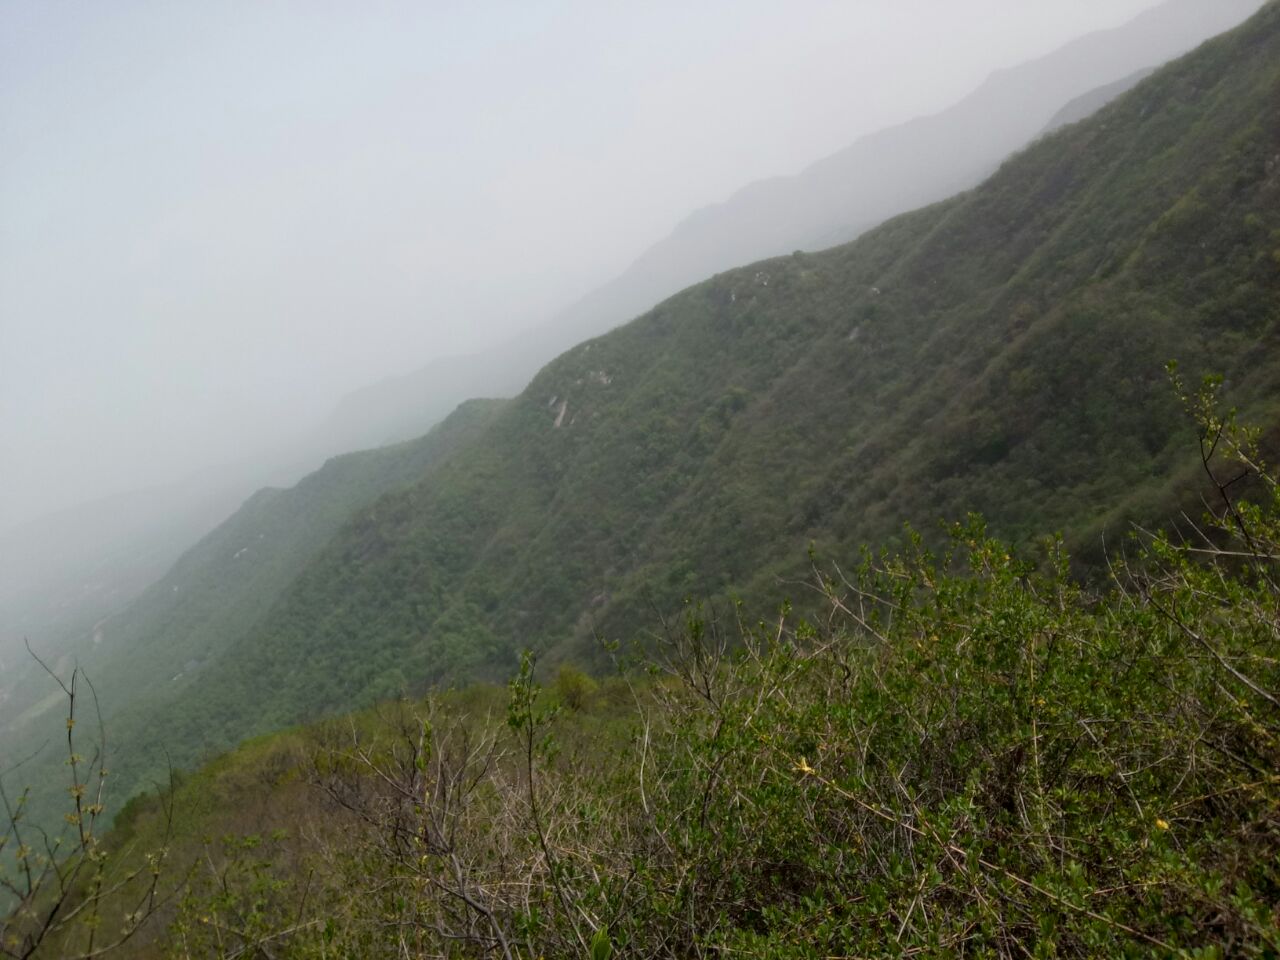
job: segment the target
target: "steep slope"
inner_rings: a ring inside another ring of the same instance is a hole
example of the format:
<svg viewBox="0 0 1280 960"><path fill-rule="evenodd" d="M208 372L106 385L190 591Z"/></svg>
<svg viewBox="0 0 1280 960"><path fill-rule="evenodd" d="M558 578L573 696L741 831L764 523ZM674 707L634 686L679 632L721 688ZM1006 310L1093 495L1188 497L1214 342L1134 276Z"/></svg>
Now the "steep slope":
<svg viewBox="0 0 1280 960"><path fill-rule="evenodd" d="M77 664L90 676L114 740L118 716L130 713L164 712L164 704L184 696L201 681L202 673L262 619L280 595L353 512L369 506L385 493L420 482L479 437L501 409L503 402L475 400L465 404L424 438L402 444L338 457L290 489L262 489L191 549L162 577L120 613L103 619L89 635L52 653L33 637L33 648L64 676ZM13 664L11 695L0 720L0 767L30 753L46 740L49 721L63 705L57 690L36 662L24 654ZM61 759L51 754L27 772L33 783L48 784ZM150 740L162 724L140 729L139 736ZM36 807L49 798L44 790L36 797Z"/></svg>
<svg viewBox="0 0 1280 960"><path fill-rule="evenodd" d="M1165 516L1194 473L1193 443L1166 385L1162 366L1169 357L1229 376L1233 396L1262 422L1275 425L1280 394L1280 7L1272 2L1246 26L1164 69L1092 119L1039 142L973 192L892 222L852 244L818 255L796 255L730 271L683 292L628 326L561 355L494 419L481 438L413 488L387 497L346 524L251 632L183 694L123 726L133 773L155 768L160 753L138 749L161 723L178 758L339 706L454 677L508 672L518 647L588 651L595 632L626 639L687 598L750 595L761 605L795 590L777 582L802 570L809 543L823 555L849 559L865 542L884 542L908 519L924 527L977 509L1014 540L1044 529L1063 528L1091 548L1126 519Z"/></svg>
<svg viewBox="0 0 1280 960"><path fill-rule="evenodd" d="M1216 34L1237 25L1261 6L1262 0L1168 0L1124 26L1083 37L1045 57L993 75L981 88L941 113L872 134L795 175L749 184L726 201L699 210L678 225L670 236L645 252L625 273L511 343L477 355L442 360L344 399L324 430L335 436L392 440L416 436L468 395L510 396L522 389L543 364L578 342L611 330L685 287L718 272L762 258L829 247L847 241L889 218L977 185L1007 157L1043 132L1063 109L1072 109L1069 122L1082 119L1137 83L1136 72L1162 64Z"/></svg>
<svg viewBox="0 0 1280 960"><path fill-rule="evenodd" d="M214 485L195 491L168 487L115 497L69 510L0 534L0 721L22 678L24 637L52 645L60 650L67 638L89 636L97 622L123 608L161 575L183 551L223 520L237 505Z"/></svg>
<svg viewBox="0 0 1280 960"><path fill-rule="evenodd" d="M1259 774L1280 764L1273 693L1280 688L1279 490L1261 485L1241 527L1225 512L1207 524L1223 553L1172 540L1135 545L1119 578L1104 592L1080 590L1057 564L1036 567L971 524L954 535L950 562L909 550L854 573L857 592L838 585L822 617L781 616L734 636L747 656L726 655L713 634L680 626L659 659L598 685L567 667L541 692L523 668L509 685L447 692L257 739L217 759L167 795L132 801L107 839L114 874L143 867L132 888L89 905L105 929L128 928L152 879L150 852L164 849L162 891L180 890L126 947L128 957L246 956L268 943L271 957L503 956L492 944L504 937L511 958L609 956L582 948L581 917L623 956L688 960L694 943L706 954L793 960L827 957L1273 958L1280 884L1280 779ZM90 938L83 924L69 924L36 956L77 957ZM1225 443L1215 464L1225 474L1242 468Z"/></svg>
<svg viewBox="0 0 1280 960"><path fill-rule="evenodd" d="M603 333L707 275L757 258L840 243L884 219L976 183L1010 152L1026 143L1069 98L1084 95L1070 106L1072 120L1088 114L1125 88L1106 82L1167 59L1244 18L1262 0L1171 0L1124 27L1084 38L1043 59L1000 74L950 111L868 137L797 175L751 185L727 201L694 214L625 273L513 343L479 354L436 361L412 374L378 384L344 398L321 429L265 462L231 465L217 476L204 475L162 491L144 491L123 502L96 504L77 511L71 528L54 517L19 536L0 537L0 725L27 684L21 642L27 635L59 655L92 634L99 621L120 611L254 490L265 484L291 483L337 453L418 437L469 396L514 396L543 364L582 339ZM104 538L83 535L86 525L111 533Z"/></svg>
<svg viewBox="0 0 1280 960"><path fill-rule="evenodd" d="M388 436L353 433L329 436L311 433L234 462L198 470L178 481L82 504L0 533L0 728L23 698L30 661L22 645L29 638L46 656L61 657L92 637L101 623L122 611L170 569L185 552L229 517L253 492L265 486L291 486L336 455L383 444Z"/></svg>
<svg viewBox="0 0 1280 960"><path fill-rule="evenodd" d="M1067 125L1086 119L1120 96L1132 89L1152 74L1156 68L1150 66L1112 83L1106 84L1074 99L1059 110L1044 128L1043 134L1048 134L1056 131Z"/></svg>

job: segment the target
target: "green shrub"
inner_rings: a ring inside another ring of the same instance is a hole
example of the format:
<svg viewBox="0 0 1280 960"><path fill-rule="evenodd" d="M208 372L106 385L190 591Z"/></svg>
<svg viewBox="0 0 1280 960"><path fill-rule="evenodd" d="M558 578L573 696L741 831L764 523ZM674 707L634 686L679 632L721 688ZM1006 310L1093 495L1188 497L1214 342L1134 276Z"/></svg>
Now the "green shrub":
<svg viewBox="0 0 1280 960"><path fill-rule="evenodd" d="M560 703L574 712L583 710L597 693L599 686L588 674L569 664L559 666L552 689L553 694Z"/></svg>

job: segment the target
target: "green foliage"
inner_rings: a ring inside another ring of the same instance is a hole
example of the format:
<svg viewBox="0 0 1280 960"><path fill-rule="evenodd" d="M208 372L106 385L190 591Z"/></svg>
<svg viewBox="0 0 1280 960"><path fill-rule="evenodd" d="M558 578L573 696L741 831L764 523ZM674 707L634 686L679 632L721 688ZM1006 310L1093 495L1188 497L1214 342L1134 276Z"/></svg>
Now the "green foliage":
<svg viewBox="0 0 1280 960"><path fill-rule="evenodd" d="M1196 498L1200 465L1190 456L1160 368L1173 355L1193 371L1223 370L1243 411L1269 428L1280 396L1280 273L1272 256L1280 230L1280 123L1280 8L1270 3L1246 26L1166 68L1095 117L1036 143L975 191L886 224L851 245L730 270L671 298L631 324L565 353L422 476L326 527L257 587L212 599L206 615L156 620L135 651L123 655L109 703L146 691L112 722L122 748L121 781L133 786L162 771L164 748L183 766L250 735L435 685L508 676L526 646L550 663L569 658L603 666L598 638L650 641L651 628L694 596L721 610L745 596L756 618L793 592L810 542L823 557L854 556L869 542L902 547L904 521L941 549L937 518L982 513L996 535L1023 550L1043 531L1062 530L1081 570L1102 571L1100 544L1138 522L1160 523ZM151 670L180 651L207 648L215 654L179 681ZM820 597L797 597L798 611L815 615Z"/></svg>
<svg viewBox="0 0 1280 960"><path fill-rule="evenodd" d="M574 711L582 711L599 691L599 685L587 674L571 664L565 663L558 668L553 686L553 692L557 700L567 708Z"/></svg>
<svg viewBox="0 0 1280 960"><path fill-rule="evenodd" d="M936 546L935 519L981 512L997 533L1024 548L1043 530L1065 530L1081 568L1101 569L1100 544L1134 522L1160 522L1200 492L1161 369L1168 357L1224 372L1240 405L1269 424L1280 385L1280 276L1270 255L1280 223L1280 187L1269 159L1280 153L1280 125L1257 122L1280 97L1280 14L1269 6L1249 26L1159 73L1095 118L1039 142L970 194L887 224L852 245L732 270L680 294L624 328L573 349L551 364L484 428L484 435L412 488L389 495L351 521L316 555L265 616L206 671L187 701L157 705L174 749L187 758L202 746L385 696L401 676L410 692L465 678L501 679L515 666L515 650L530 646L548 662L571 657L601 666L597 637L632 639L693 595L721 607L736 595L750 598L757 616L791 592L807 543L829 556L854 555L865 543L899 543L903 521L914 522Z"/></svg>
<svg viewBox="0 0 1280 960"><path fill-rule="evenodd" d="M215 882L195 881L165 936L175 956L238 956L269 942L273 956L468 956L827 957L1275 957L1280 939L1280 492L1251 432L1218 406L1213 379L1183 396L1205 444L1204 468L1223 497L1183 535L1138 535L1114 561L1109 589L1095 593L1072 580L1061 540L1051 537L1029 561L973 519L953 527L937 551L915 536L901 552L868 556L852 571L817 565L811 580L827 612L809 621L785 609L769 621L723 623L693 608L621 699L598 696L567 712L535 680L535 660L526 653L506 692L477 687L248 746L180 787L171 806L182 810L215 789L222 797L187 823L175 857L193 857L190 837L219 834L254 808L264 817L234 839L202 848ZM132 818L141 835L158 811Z"/></svg>
<svg viewBox="0 0 1280 960"><path fill-rule="evenodd" d="M606 927L600 927L592 937L590 953L590 960L611 960L613 949Z"/></svg>
<svg viewBox="0 0 1280 960"><path fill-rule="evenodd" d="M133 847L122 864L113 855L122 841L106 842L103 837L107 775L105 745L100 725L96 736L86 736L80 722L90 706L97 708L94 689L81 672L74 669L66 681L53 677L61 693L65 727L63 762L65 773L61 825L48 831L30 817L29 790L13 797L4 783L6 771L0 771L0 956L20 960L39 955L90 958L110 953L128 944L155 915L173 883L167 878L162 882L172 821L167 808L152 825L154 845L145 849ZM131 827L138 812L135 808L127 825Z"/></svg>
<svg viewBox="0 0 1280 960"><path fill-rule="evenodd" d="M289 490L265 489L249 499L237 513L184 555L170 572L121 615L100 625L100 645L87 636L61 663L72 659L93 679L118 751L113 758L113 781L129 791L166 779L172 757L189 763L212 752L228 749L246 735L280 727L259 704L236 700L225 713L199 711L187 719L198 725L199 735L179 734L158 718L175 700L187 702L222 654L245 636L326 542L357 512L386 492L421 480L477 436L502 406L500 400L467 403L436 430L417 441L336 458ZM384 657L361 691L351 694L352 707L398 695L410 686L396 664ZM29 756L44 740L46 715L33 717L27 726L0 731L0 745L9 756ZM33 794L32 817L38 820L56 819L60 798L46 789ZM28 768L32 783L41 784L55 778L59 758L46 752L44 767ZM29 685L42 696L56 685L46 676ZM169 732L164 738L155 736L158 728Z"/></svg>
<svg viewBox="0 0 1280 960"><path fill-rule="evenodd" d="M301 562L282 556L282 583L252 599L199 681L120 716L136 779L144 735L162 729L182 762L243 735L390 696L397 702L341 721L248 743L158 799L132 805L111 848L125 861L180 810L170 860L199 866L163 930L129 942L140 954L188 956L645 956L1276 957L1280 937L1280 493L1264 461L1280 394L1280 276L1273 253L1280 230L1280 5L1270 3L1244 28L1162 71L1095 118L1036 144L972 193L890 223L853 245L728 272L678 295L627 327L566 353L415 483L363 507ZM599 687L567 666L542 690L528 646L553 665L655 625L644 676L626 672ZM1159 367L1171 355L1226 374L1190 391L1173 371L1200 445L1188 457ZM1209 514L1096 555L1101 533L1164 518L1201 491ZM509 684L406 699L434 683L515 673ZM989 519L904 536L902 523L976 511ZM1226 383L1262 431L1243 430L1219 401ZM1092 549L1094 579L1072 577L1069 545ZM852 570L822 559L862 555Z"/></svg>

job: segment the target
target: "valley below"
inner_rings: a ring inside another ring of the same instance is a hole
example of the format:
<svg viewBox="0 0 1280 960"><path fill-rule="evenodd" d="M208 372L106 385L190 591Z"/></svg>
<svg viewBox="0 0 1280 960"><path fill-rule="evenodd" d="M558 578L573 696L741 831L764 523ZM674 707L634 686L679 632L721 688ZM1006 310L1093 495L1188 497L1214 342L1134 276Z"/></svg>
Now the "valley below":
<svg viewBox="0 0 1280 960"><path fill-rule="evenodd" d="M952 110L868 137L793 177L756 185L690 218L621 276L508 345L436 363L347 397L321 431L260 465L92 505L9 534L0 603L0 957L420 958L1273 957L1280 953L1280 189L1280 2L1238 4L1207 28L1205 7L1176 0L990 80Z"/></svg>

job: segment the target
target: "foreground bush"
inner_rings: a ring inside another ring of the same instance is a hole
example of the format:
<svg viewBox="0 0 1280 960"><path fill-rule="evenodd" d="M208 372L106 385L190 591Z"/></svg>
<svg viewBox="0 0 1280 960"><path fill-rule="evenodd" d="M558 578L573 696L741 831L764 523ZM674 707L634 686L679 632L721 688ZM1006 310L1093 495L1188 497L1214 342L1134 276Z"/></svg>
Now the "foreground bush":
<svg viewBox="0 0 1280 960"><path fill-rule="evenodd" d="M691 609L642 671L627 670L597 686L568 670L544 693L530 657L506 692L483 688L404 703L249 747L190 778L163 809L196 809L169 859L196 864L180 905L134 951L180 957L900 957L1276 957L1280 895L1280 497L1249 436L1215 414L1212 383L1194 402L1214 501L1204 522L1185 523L1185 536L1139 536L1114 553L1112 587L1095 597L1071 581L1058 543L1033 562L1014 557L975 521L953 529L948 550L867 559L853 572L817 563L805 620L784 610L773 623L744 624ZM128 830L143 837L160 815L133 811Z"/></svg>

